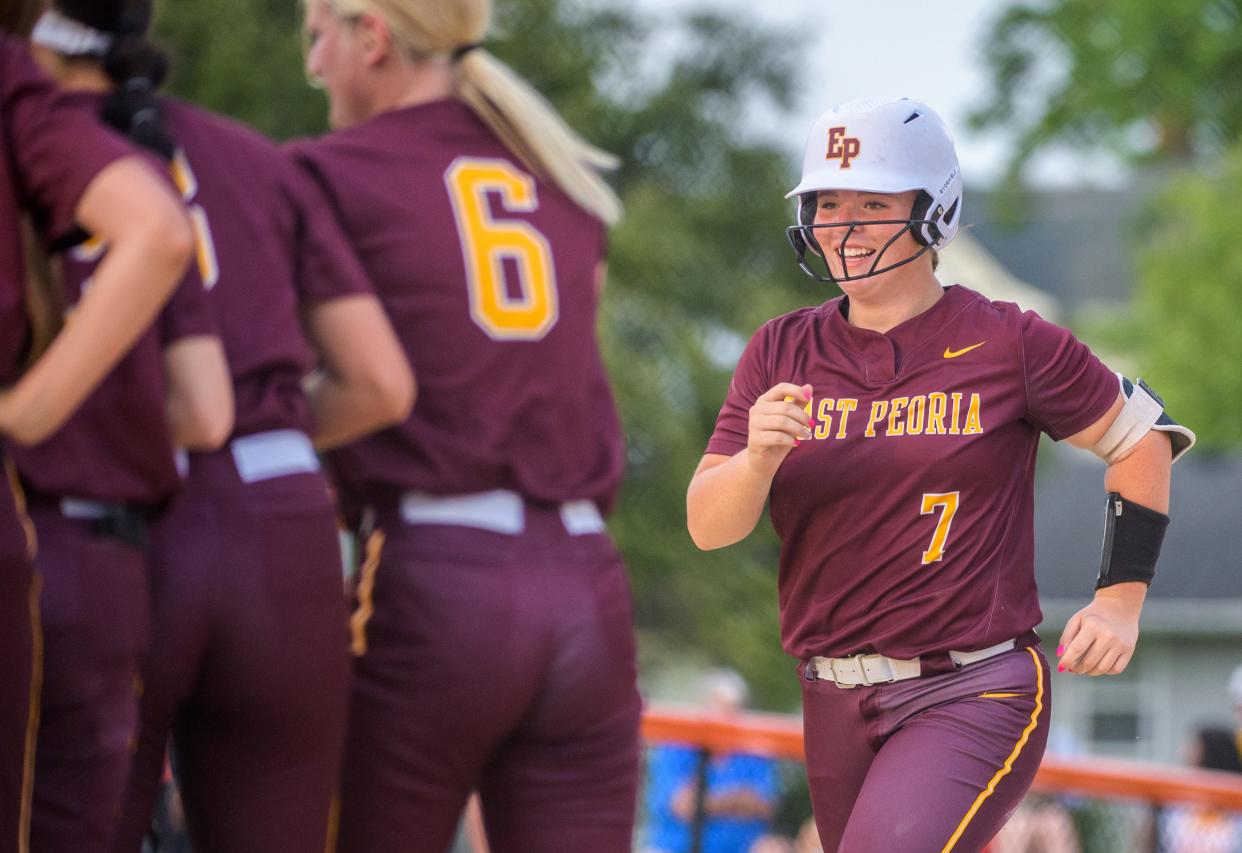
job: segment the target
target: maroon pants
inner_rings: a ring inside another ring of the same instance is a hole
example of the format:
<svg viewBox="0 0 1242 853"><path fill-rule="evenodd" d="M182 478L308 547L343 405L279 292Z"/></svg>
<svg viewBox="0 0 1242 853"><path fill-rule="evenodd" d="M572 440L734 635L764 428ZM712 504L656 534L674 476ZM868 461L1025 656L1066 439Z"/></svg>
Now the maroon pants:
<svg viewBox="0 0 1242 853"><path fill-rule="evenodd" d="M528 510L525 533L513 535L455 526L407 526L396 513L380 515L378 527L385 539L381 558L361 573L354 626L355 676L342 795L339 853L444 853L470 791L478 789L491 848L505 853L630 852L639 760L639 701L629 587L621 561L606 534L568 535L555 510Z"/></svg>
<svg viewBox="0 0 1242 853"><path fill-rule="evenodd" d="M36 757L31 849L43 853L89 853L109 850L131 761L131 748L137 725L137 676L149 629L145 555L139 547L94 532L92 520L65 518L56 502L32 504L29 511L41 544L34 565L42 580L41 610L44 641L44 676Z"/></svg>
<svg viewBox="0 0 1242 853"><path fill-rule="evenodd" d="M171 730L189 828L196 853L315 853L326 848L339 772L348 696L347 616L335 515L324 478L317 473L292 474L249 484L241 482L228 451L196 458L181 497L153 537L151 581L154 607L151 650L144 667L141 734L115 852L137 853L149 824Z"/></svg>
<svg viewBox="0 0 1242 853"><path fill-rule="evenodd" d="M0 484L0 650L0 742L0 853L26 853L28 847L34 740L38 720L37 707L41 674L41 642L38 629L37 585L34 581L28 556L26 535L18 516L12 493L6 484Z"/></svg>
<svg viewBox="0 0 1242 853"><path fill-rule="evenodd" d="M824 850L857 853L929 853L980 851L990 841L1026 793L1042 758L1047 739L1050 704L1048 666L1038 648L1020 648L952 672L881 685L843 689L829 681L803 682L804 721L808 776L816 822Z"/></svg>

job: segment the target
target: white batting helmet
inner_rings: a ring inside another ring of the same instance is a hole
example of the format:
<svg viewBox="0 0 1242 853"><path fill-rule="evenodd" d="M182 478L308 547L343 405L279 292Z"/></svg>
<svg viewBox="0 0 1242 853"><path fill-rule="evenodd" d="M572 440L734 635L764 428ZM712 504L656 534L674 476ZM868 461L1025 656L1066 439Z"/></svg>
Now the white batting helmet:
<svg viewBox="0 0 1242 853"><path fill-rule="evenodd" d="M830 109L813 124L806 145L800 183L785 196L797 199L797 224L786 230L805 272L822 280L834 280L807 267L807 247L821 257L823 253L812 229L858 227L862 221L814 226L818 190L850 190L886 193L920 190L909 216L907 228L922 248L917 254L878 270L881 252L865 275L845 276L845 280L868 277L909 262L931 248L944 248L958 232L963 193L960 169L952 137L940 117L924 103L904 98L872 98L853 101Z"/></svg>

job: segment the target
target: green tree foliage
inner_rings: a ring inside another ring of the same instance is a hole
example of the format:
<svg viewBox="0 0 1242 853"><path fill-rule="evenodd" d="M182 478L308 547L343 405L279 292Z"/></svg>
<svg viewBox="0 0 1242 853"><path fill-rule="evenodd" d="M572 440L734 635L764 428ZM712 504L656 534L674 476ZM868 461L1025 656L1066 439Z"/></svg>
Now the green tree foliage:
<svg viewBox="0 0 1242 853"><path fill-rule="evenodd" d="M1242 41L1242 0L1186 0L1174 4L1149 0L1054 0L1012 6L997 19L984 49L993 77L992 92L972 120L978 128L1015 127L1020 130L1011 161L1011 177L1017 177L1034 154L1052 145L1113 152L1142 172L1142 184L1160 187L1134 231L1137 277L1132 313L1095 330L1099 339L1128 358L1159 388L1178 417L1198 430L1204 450L1242 447L1242 343L1230 327L1242 313L1242 290L1237 287L1242 266L1242 210L1236 202L1242 179Z"/></svg>
<svg viewBox="0 0 1242 853"><path fill-rule="evenodd" d="M165 0L157 5L156 36L171 51L172 67L169 89L176 95L241 120L278 139L314 134L326 129L326 107L322 95L311 90L303 71L300 29L301 14L298 0Z"/></svg>
<svg viewBox="0 0 1242 853"><path fill-rule="evenodd" d="M1238 144L1208 173L1188 172L1179 176L1152 204L1152 219L1145 229L1148 238L1139 254L1139 286L1132 342L1150 380L1172 411L1197 431L1201 451L1223 451L1242 447L1242 336L1237 328L1242 314L1242 212L1238 207L1242 191L1242 146Z"/></svg>
<svg viewBox="0 0 1242 853"><path fill-rule="evenodd" d="M1242 2L1231 0L1054 0L1014 5L999 16L982 48L992 75L992 90L985 104L972 117L976 128L1016 128L1020 131L1011 166L1015 176L1035 151L1056 142L1082 149L1103 149L1137 160L1214 156L1242 131L1242 89L1235 84L1242 76Z"/></svg>
<svg viewBox="0 0 1242 853"><path fill-rule="evenodd" d="M748 121L757 102L766 103L775 115L785 107L794 82L793 38L736 18L693 13L658 21L627 6L562 0L499 0L488 48L532 82L587 139L619 155L623 164L612 177L628 212L614 232L600 333L627 432L630 464L612 528L632 574L643 664L653 667L675 660L734 666L750 679L760 705L786 708L798 700L792 664L779 650L776 599L777 546L766 520L758 533L739 546L708 554L696 551L685 529L685 491L727 389L733 363L751 332L768 317L833 296L798 273L782 233L793 211L782 195L794 181L794 168L784 153L755 139ZM175 56L174 92L282 137L317 132L323 127L324 101L303 79L294 0L172 0L164 5L159 29ZM790 127L790 134L800 139L806 128Z"/></svg>

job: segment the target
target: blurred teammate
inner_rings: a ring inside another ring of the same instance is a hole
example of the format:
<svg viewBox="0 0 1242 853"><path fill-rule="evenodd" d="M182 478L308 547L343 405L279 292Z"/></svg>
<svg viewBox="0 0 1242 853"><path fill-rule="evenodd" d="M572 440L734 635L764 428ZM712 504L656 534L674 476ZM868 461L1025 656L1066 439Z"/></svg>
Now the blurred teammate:
<svg viewBox="0 0 1242 853"><path fill-rule="evenodd" d="M90 111L65 101L35 67L20 44L0 34L0 246L0 383L0 430L9 442L36 443L58 428L148 326L191 259L191 232L183 211L152 169L119 138L102 128ZM0 852L27 851L33 764L42 651L38 631L38 582L32 580L29 559L37 547L31 529L24 529L13 493L6 487L0 493L0 681ZM74 319L23 374L19 370L31 340L24 281L35 273L46 247L80 226L108 241L113 248L98 268L90 294L78 305ZM34 19L31 4L5 4L0 23L9 28ZM23 252L23 222L33 225L27 245L31 253Z"/></svg>
<svg viewBox="0 0 1242 853"><path fill-rule="evenodd" d="M1119 380L1069 333L1007 303L994 303L959 285L943 288L934 276L935 252L953 238L962 214L962 181L952 140L938 116L924 104L904 99L859 101L831 110L815 123L807 144L792 242L805 272L840 285L844 296L771 320L758 330L740 360L713 435L688 491L688 528L700 548L724 547L749 535L770 495L772 520L782 543L779 583L783 646L801 661L808 774L819 832L826 850L865 851L980 850L1028 788L1045 747L1049 706L1047 669L1032 629L1041 621L1033 573L1033 477L1040 431L1095 452L1107 461L1108 505L1104 555L1094 600L1069 621L1061 641L1061 669L1090 676L1122 672L1134 651L1140 610L1165 530L1171 461L1193 444L1193 435L1164 416L1160 402L1145 387Z"/></svg>
<svg viewBox="0 0 1242 853"><path fill-rule="evenodd" d="M419 403L404 424L331 454L345 506L367 544L353 623L355 677L342 797L340 850L352 853L440 852L448 845L469 791L478 788L491 847L501 851L630 851L637 771L639 709L628 581L602 521L623 473L623 446L595 335L597 300L602 283L606 225L619 215L619 202L593 168L609 159L576 136L528 86L478 44L487 30L491 3L479 0L314 0L307 4L308 72L326 87L335 135L295 146L294 155L321 181L372 279L420 377Z"/></svg>
<svg viewBox="0 0 1242 853"><path fill-rule="evenodd" d="M339 773L348 668L335 512L311 442L349 439L404 416L413 391L410 372L370 286L314 187L258 134L186 105L152 97L167 65L144 36L152 9L146 1L62 0L41 20L36 32L80 74L88 66L107 73L117 96L107 117L129 133L172 155L174 177L191 211L199 237L198 269L226 350L237 413L228 446L214 453L191 453L183 492L152 534L153 629L150 655L144 667L143 722L122 822L113 849L137 852L150 821L169 732L173 734L189 826L198 852L323 850L329 831L332 791ZM312 355L301 334L305 323L324 368L303 390ZM117 57L143 57L143 61L123 65Z"/></svg>
<svg viewBox="0 0 1242 853"><path fill-rule="evenodd" d="M191 273L184 280L158 320L62 430L36 446L12 451L41 547L34 564L42 580L41 610L45 652L31 835L32 848L45 853L108 851L128 776L138 715L138 671L149 633L149 595L145 561L146 525L155 520L180 488L173 447L207 452L221 446L233 424L232 384L200 276ZM42 66L96 113L124 111L137 102L107 95L117 82L142 75L152 58L121 40L84 46L68 41L53 16L44 16L33 34L33 53ZM107 247L92 241L76 245L56 259L67 312L82 298ZM87 59L58 52L85 49Z"/></svg>

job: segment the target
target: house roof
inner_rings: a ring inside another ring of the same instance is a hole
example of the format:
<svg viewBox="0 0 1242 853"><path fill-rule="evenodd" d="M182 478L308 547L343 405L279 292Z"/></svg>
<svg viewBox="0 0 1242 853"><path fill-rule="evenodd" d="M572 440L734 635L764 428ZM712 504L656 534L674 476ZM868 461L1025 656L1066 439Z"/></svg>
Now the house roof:
<svg viewBox="0 0 1242 853"><path fill-rule="evenodd" d="M1015 276L1043 290L1062 303L1071 317L1081 311L1129 301L1135 274L1133 259L1134 224L1149 193L1143 189L1085 189L1018 192L1000 191L973 193L963 219L966 231ZM1009 224L1003 211L1006 205L1013 209L1016 221Z"/></svg>
<svg viewBox="0 0 1242 853"><path fill-rule="evenodd" d="M1143 626L1178 631L1242 631L1242 512L1239 502L1242 491L1242 455L1214 456L1192 452L1174 467L1170 511L1171 519L1155 578L1144 609ZM1104 516L1103 467L1094 457L1071 448L1043 447L1036 491L1036 575L1045 612L1050 621L1063 620L1090 601L1099 564Z"/></svg>
<svg viewBox="0 0 1242 853"><path fill-rule="evenodd" d="M1033 286L1015 275L1003 265L970 233L962 232L942 251L936 277L944 284L958 283L975 290L992 300L1014 302L1025 310L1033 310L1052 323L1058 321L1062 310L1052 295Z"/></svg>

